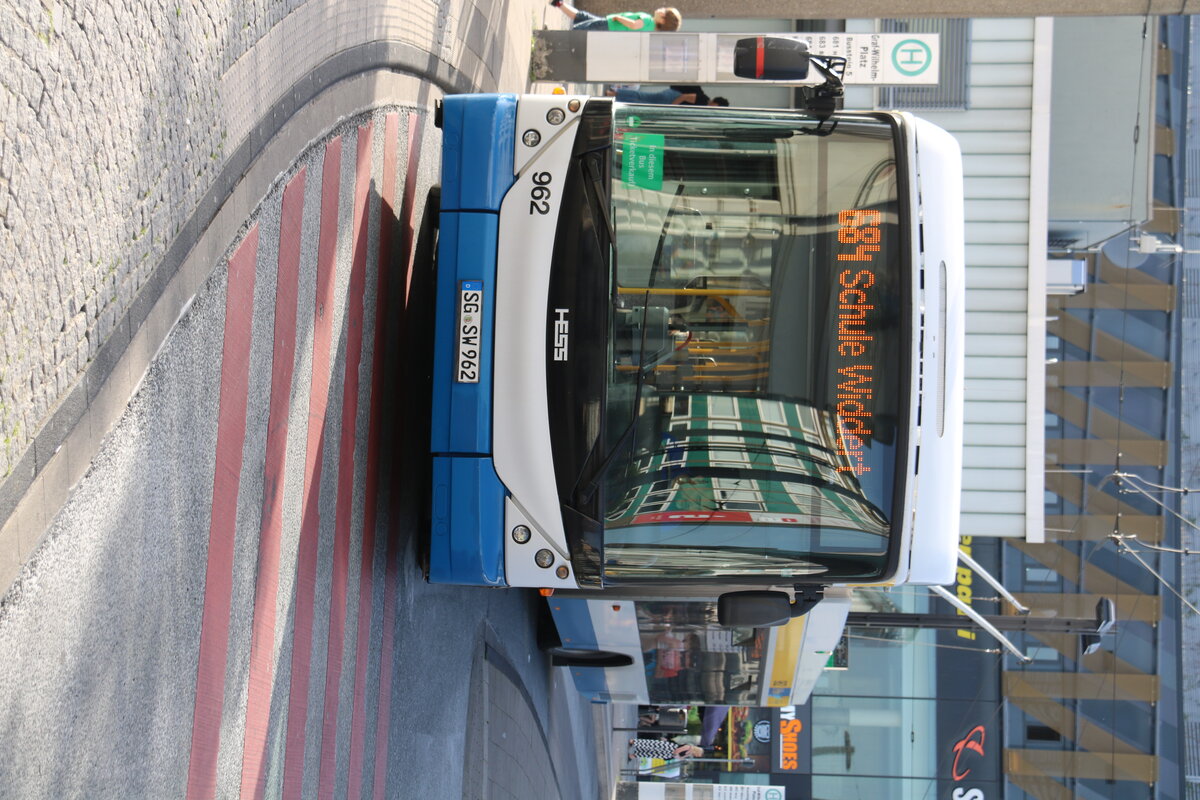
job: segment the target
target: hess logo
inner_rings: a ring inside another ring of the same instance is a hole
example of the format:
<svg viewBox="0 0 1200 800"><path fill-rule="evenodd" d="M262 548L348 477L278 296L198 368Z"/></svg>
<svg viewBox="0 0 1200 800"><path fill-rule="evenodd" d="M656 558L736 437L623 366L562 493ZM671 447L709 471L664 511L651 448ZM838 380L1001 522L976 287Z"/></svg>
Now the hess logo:
<svg viewBox="0 0 1200 800"><path fill-rule="evenodd" d="M567 317L569 309L557 307L554 311L556 317L553 323L553 360L558 361L568 361L569 321Z"/></svg>

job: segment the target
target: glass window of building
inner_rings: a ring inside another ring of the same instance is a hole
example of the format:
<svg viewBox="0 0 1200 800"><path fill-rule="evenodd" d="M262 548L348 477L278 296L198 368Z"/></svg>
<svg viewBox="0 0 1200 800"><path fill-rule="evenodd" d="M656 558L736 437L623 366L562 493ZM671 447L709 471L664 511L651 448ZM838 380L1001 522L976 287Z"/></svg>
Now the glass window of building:
<svg viewBox="0 0 1200 800"><path fill-rule="evenodd" d="M1039 566L1026 566L1024 569L1024 582L1027 586L1043 588L1048 585L1058 585L1060 577L1059 574L1050 568Z"/></svg>
<svg viewBox="0 0 1200 800"><path fill-rule="evenodd" d="M814 775L859 776L891 776L934 779L937 773L936 700L907 698L829 697L820 696L812 699L813 748L812 757Z"/></svg>

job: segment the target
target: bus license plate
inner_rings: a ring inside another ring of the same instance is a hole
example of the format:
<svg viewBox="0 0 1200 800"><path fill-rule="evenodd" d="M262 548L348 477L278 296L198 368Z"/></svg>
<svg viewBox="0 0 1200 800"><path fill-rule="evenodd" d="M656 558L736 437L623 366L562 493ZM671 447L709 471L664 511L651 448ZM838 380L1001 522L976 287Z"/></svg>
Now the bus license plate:
<svg viewBox="0 0 1200 800"><path fill-rule="evenodd" d="M483 328L482 323L483 285L482 281L461 281L460 292L457 355L456 382L465 383L479 383Z"/></svg>

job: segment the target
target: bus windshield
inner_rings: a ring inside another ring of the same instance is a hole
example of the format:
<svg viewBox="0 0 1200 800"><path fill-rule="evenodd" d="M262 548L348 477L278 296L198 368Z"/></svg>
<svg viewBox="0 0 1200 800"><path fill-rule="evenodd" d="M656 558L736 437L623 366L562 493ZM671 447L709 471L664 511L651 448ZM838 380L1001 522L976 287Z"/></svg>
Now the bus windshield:
<svg viewBox="0 0 1200 800"><path fill-rule="evenodd" d="M895 128L867 114L823 122L765 110L712 113L713 109L615 104L611 156L611 223L615 238L609 280L608 367L600 448L606 454L601 497L604 520L602 569L605 581L754 578L831 581L879 577L885 570L904 445L909 385L908 244L901 216Z"/></svg>

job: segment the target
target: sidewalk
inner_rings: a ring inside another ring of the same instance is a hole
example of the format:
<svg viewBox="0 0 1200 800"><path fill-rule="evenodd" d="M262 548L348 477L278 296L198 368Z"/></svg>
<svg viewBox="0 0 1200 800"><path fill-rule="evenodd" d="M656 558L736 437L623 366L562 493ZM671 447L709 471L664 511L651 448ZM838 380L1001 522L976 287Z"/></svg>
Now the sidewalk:
<svg viewBox="0 0 1200 800"><path fill-rule="evenodd" d="M622 779L621 770L628 767L628 739L635 735L629 732L615 729L636 727L638 719L637 706L633 704L614 704L596 705L595 709L604 709L595 713L597 733L597 740L605 743L607 752L602 753L598 752L598 757L607 768L602 776L602 787L601 800L612 800L616 797L617 785Z"/></svg>
<svg viewBox="0 0 1200 800"><path fill-rule="evenodd" d="M550 714L549 732L543 726L533 702L514 667L491 644L484 644L473 665L462 785L464 800L506 800L510 798L536 798L540 800L613 800L626 757L628 733L613 729L636 725L637 707L629 704L592 704L577 693L567 670L556 670Z"/></svg>

